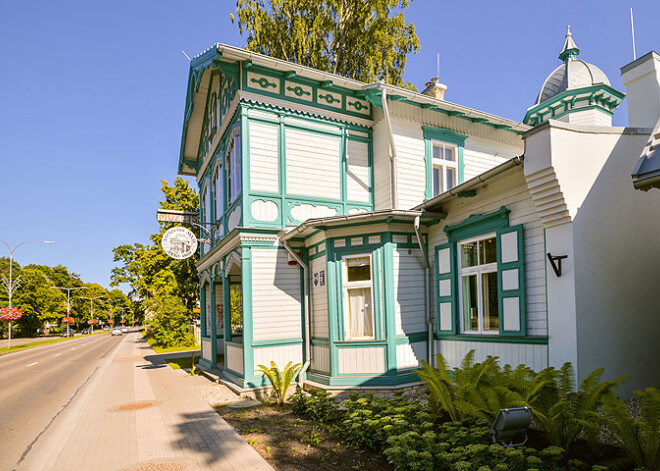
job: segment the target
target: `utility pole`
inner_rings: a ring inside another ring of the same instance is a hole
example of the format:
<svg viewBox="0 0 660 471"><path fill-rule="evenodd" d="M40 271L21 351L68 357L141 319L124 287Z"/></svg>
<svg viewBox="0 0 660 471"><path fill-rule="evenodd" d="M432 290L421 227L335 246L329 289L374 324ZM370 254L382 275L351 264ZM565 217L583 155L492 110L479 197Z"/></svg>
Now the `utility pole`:
<svg viewBox="0 0 660 471"><path fill-rule="evenodd" d="M55 289L66 290L67 292L67 317L70 317L70 294L71 290L84 289L87 287L59 287L55 286L57 287L51 287L51 289ZM69 336L69 323L67 323L67 339Z"/></svg>
<svg viewBox="0 0 660 471"><path fill-rule="evenodd" d="M94 297L81 297L81 299L89 299L90 301L90 320L94 321L93 310L93 301L97 299L105 298L105 296L98 296ZM90 323L91 328L91 332L93 335L93 323Z"/></svg>

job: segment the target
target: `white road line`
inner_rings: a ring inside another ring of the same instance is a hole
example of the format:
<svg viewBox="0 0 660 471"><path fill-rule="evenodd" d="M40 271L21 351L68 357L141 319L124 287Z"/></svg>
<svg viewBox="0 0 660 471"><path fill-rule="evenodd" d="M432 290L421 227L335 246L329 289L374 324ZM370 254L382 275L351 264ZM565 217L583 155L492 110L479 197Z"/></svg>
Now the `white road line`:
<svg viewBox="0 0 660 471"><path fill-rule="evenodd" d="M38 362L34 362L32 363L27 365L27 367L30 367L35 365L39 363Z"/></svg>
<svg viewBox="0 0 660 471"><path fill-rule="evenodd" d="M61 355L63 353L58 353L54 355L56 357Z"/></svg>

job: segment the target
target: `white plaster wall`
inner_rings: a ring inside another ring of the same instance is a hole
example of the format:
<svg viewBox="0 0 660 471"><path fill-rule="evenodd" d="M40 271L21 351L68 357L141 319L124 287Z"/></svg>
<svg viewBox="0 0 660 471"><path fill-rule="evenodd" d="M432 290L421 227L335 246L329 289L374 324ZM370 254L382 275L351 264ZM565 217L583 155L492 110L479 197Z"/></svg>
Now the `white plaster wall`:
<svg viewBox="0 0 660 471"><path fill-rule="evenodd" d="M451 368L459 366L466 354L471 350L475 350L475 361L479 362L484 360L488 356L497 356L501 366L508 364L514 367L520 364L524 364L530 367L536 371L540 371L548 366L547 346L539 344L518 344L487 342L474 342L458 341L440 340L436 342L436 352L441 353Z"/></svg>
<svg viewBox="0 0 660 471"><path fill-rule="evenodd" d="M253 336L254 341L275 339L296 338L301 338L302 334L301 319L301 282L300 267L288 265L287 252L283 249L265 249L253 248L252 253L252 302Z"/></svg>
<svg viewBox="0 0 660 471"><path fill-rule="evenodd" d="M635 67L631 68L622 74L622 84L626 87L629 124L632 127L653 128L655 124L660 116L660 56L656 53L652 52L647 56L640 57Z"/></svg>

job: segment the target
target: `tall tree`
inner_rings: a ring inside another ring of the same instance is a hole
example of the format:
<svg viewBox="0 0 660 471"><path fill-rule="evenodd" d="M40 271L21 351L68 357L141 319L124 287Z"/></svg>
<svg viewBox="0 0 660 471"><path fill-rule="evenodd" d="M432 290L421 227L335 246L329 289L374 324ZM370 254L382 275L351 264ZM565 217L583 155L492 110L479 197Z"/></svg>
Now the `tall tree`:
<svg viewBox="0 0 660 471"><path fill-rule="evenodd" d="M131 245L122 245L113 249L114 255L114 261L119 263L118 267L113 268L111 276L111 287L127 282L131 287L131 293L136 300L141 301L158 296L172 296L178 298L190 313L197 303L198 295L198 279L195 265L199 258L197 253L186 260L175 260L165 254L161 247L162 236L166 230L176 224L170 223L161 223L159 232L150 236L152 245L145 245L138 243ZM198 211L199 199L194 189L189 186L188 182L178 177L172 186L162 179L162 188L164 200L160 202L161 209L174 209L188 211ZM195 227L188 227L195 232Z"/></svg>
<svg viewBox="0 0 660 471"><path fill-rule="evenodd" d="M419 52L419 41L413 23L406 23L403 11L395 11L408 9L409 0L268 0L268 8L264 0L237 0L236 16L231 14L232 23L237 20L241 34L247 33L247 49L291 62L367 82L382 80L389 84L414 88L411 84L402 81L408 54Z"/></svg>

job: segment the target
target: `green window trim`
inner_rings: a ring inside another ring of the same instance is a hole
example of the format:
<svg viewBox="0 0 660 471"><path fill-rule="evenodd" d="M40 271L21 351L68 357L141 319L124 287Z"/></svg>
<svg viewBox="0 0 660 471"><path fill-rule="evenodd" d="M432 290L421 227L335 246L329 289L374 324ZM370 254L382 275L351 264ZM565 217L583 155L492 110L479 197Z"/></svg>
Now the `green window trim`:
<svg viewBox="0 0 660 471"><path fill-rule="evenodd" d="M497 264L499 323L499 335L480 334L484 340L501 337L526 339L524 242L522 225L509 226L509 209L503 206L499 209L490 213L470 216L460 223L446 226L444 230L450 242L435 247L436 261L436 339L462 336L475 337L472 333L461 333L459 315L459 307L460 303L458 285L460 278L458 262L457 246L459 241L495 232L497 239ZM505 242L508 248L507 254L502 254Z"/></svg>
<svg viewBox="0 0 660 471"><path fill-rule="evenodd" d="M446 128L438 128L427 126L422 126L425 145L426 184L425 198L429 199L433 197L432 177L433 163L433 142L436 141L451 144L457 146L457 165L458 169L457 184L458 185L464 182L464 160L463 153L465 141L468 136L460 134Z"/></svg>

